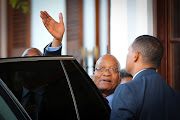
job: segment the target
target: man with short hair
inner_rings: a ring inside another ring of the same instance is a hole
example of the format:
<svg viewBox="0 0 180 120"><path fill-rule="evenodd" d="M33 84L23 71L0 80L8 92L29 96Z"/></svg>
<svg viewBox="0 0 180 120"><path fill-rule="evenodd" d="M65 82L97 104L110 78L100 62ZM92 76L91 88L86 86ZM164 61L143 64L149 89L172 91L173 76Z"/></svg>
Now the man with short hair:
<svg viewBox="0 0 180 120"><path fill-rule="evenodd" d="M42 56L43 55L41 51L39 49L35 48L29 48L27 49L23 52L22 57L29 56Z"/></svg>
<svg viewBox="0 0 180 120"><path fill-rule="evenodd" d="M113 94L117 86L119 85L120 81L120 72L119 74L120 69L120 65L117 59L112 55L111 55L108 54L103 56L98 59L95 66L95 70L93 74L93 80L95 84L104 97L108 100L110 108L111 108L112 104L112 102Z"/></svg>
<svg viewBox="0 0 180 120"><path fill-rule="evenodd" d="M179 93L169 86L166 82L156 71L160 64L163 54L163 46L160 40L152 36L148 35L143 35L136 38L129 48L129 53L127 54L126 65L126 71L133 76L133 80L125 84L122 84L117 87L114 94L112 105L111 120L179 120L180 110L180 97Z"/></svg>

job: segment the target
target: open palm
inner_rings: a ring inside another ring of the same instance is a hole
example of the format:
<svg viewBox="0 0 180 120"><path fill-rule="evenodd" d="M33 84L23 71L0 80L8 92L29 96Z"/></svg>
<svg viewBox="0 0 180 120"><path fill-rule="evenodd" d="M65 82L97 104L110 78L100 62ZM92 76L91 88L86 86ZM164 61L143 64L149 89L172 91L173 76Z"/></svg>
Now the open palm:
<svg viewBox="0 0 180 120"><path fill-rule="evenodd" d="M60 22L59 23L54 20L46 11L41 11L41 13L40 17L42 18L43 24L44 24L46 28L54 38L58 40L62 40L62 39L65 29L63 21L62 13L59 14L59 18Z"/></svg>

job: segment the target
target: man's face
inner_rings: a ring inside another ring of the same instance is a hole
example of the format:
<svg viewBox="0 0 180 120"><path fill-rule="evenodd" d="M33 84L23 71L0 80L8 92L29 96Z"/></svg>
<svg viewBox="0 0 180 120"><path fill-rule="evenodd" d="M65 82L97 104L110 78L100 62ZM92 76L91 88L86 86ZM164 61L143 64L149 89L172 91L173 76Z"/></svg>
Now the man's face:
<svg viewBox="0 0 180 120"><path fill-rule="evenodd" d="M133 57L134 53L133 50L132 45L131 45L128 50L128 53L126 59L126 71L131 74L131 72L133 65Z"/></svg>
<svg viewBox="0 0 180 120"><path fill-rule="evenodd" d="M112 94L113 93L115 89L118 85L120 81L120 76L119 72L115 71L109 71L106 69L112 69L110 70L114 69L119 70L118 62L117 61L113 56L109 55L105 55L99 59L96 64L96 69L94 73L93 74L93 78L94 82L98 88L101 92L106 91L107 91ZM99 69L105 69L103 70L97 70Z"/></svg>

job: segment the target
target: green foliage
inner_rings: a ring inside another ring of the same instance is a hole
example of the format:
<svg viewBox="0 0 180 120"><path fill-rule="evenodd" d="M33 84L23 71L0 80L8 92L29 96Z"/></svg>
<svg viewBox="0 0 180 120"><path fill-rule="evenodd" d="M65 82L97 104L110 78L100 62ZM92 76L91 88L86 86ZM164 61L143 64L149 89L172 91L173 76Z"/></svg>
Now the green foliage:
<svg viewBox="0 0 180 120"><path fill-rule="evenodd" d="M22 9L23 13L27 13L31 10L29 10L28 2L23 0L9 0L10 5L11 3L12 8L18 9Z"/></svg>

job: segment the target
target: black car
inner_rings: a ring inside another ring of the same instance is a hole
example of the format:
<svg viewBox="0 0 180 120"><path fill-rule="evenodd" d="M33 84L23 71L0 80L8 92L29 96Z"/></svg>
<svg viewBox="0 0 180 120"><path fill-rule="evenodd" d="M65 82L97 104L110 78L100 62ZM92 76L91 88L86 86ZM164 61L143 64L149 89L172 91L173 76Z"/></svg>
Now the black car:
<svg viewBox="0 0 180 120"><path fill-rule="evenodd" d="M0 120L27 120L32 118L34 120L53 120L57 119L70 120L108 120L110 116L110 108L108 104L92 80L76 60L76 59L71 56L51 57L46 57L43 56L39 57L28 57L24 58L20 57L14 58L6 58L0 59L0 78L2 79L1 83L0 104L0 108L6 108L7 110L5 111L1 109L0 112Z"/></svg>

